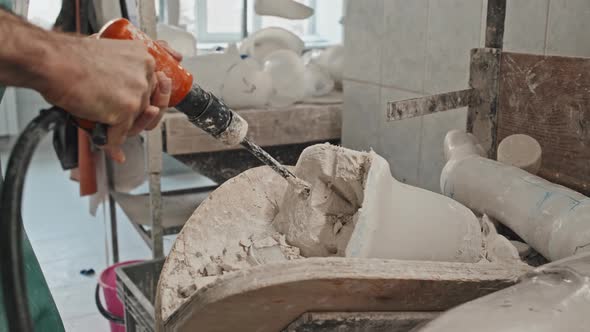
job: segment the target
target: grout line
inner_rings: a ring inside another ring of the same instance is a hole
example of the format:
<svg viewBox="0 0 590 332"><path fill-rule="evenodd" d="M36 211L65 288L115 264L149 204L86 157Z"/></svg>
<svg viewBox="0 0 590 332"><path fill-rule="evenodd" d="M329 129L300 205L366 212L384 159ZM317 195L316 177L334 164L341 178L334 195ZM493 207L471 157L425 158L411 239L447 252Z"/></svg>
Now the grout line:
<svg viewBox="0 0 590 332"><path fill-rule="evenodd" d="M479 43L479 47L485 47L485 41L487 30L487 14L488 0L482 0L481 5L481 11L480 9L481 14Z"/></svg>
<svg viewBox="0 0 590 332"><path fill-rule="evenodd" d="M546 19L545 26L544 46L544 55L547 55L548 43L548 33L550 21L550 16L551 0L548 0L547 3Z"/></svg>
<svg viewBox="0 0 590 332"><path fill-rule="evenodd" d="M428 72L430 64L428 53L428 48L429 44L428 42L430 34L429 27L430 29L430 0L426 0L426 31L424 45L425 43L424 54L424 68L422 84L422 89L419 94L426 95L426 81L428 77Z"/></svg>
<svg viewBox="0 0 590 332"><path fill-rule="evenodd" d="M421 117L420 118L420 124L418 144L418 159L417 176L416 180L417 180L416 186L420 186L421 182L421 178L423 165L422 150L423 140L424 134L423 129L424 131L424 116L423 116Z"/></svg>
<svg viewBox="0 0 590 332"><path fill-rule="evenodd" d="M426 82L428 78L428 74L430 63L428 55L428 51L430 31L430 0L427 0L426 5L426 30L425 47L424 52L425 62L422 85L422 89L421 94L426 96ZM416 172L416 186L420 186L423 164L422 149L424 132L424 117L420 117L420 125L418 141L418 154L417 159L418 163Z"/></svg>
<svg viewBox="0 0 590 332"><path fill-rule="evenodd" d="M387 35L386 30L386 21L385 4L385 0L381 1L381 6L382 18L380 34L379 39L385 42L387 42L387 40L385 40L384 36ZM384 49L383 42L380 42L379 45L379 60L378 58L379 64L379 82L380 86L383 86L383 69L384 55L383 57Z"/></svg>
<svg viewBox="0 0 590 332"><path fill-rule="evenodd" d="M386 84L381 84L373 82L363 80L359 79L355 79L347 77L344 77L343 80L352 82L356 83L360 83L375 86L385 88L400 90L401 91L419 95L423 95L425 94L421 91L412 90L394 85Z"/></svg>

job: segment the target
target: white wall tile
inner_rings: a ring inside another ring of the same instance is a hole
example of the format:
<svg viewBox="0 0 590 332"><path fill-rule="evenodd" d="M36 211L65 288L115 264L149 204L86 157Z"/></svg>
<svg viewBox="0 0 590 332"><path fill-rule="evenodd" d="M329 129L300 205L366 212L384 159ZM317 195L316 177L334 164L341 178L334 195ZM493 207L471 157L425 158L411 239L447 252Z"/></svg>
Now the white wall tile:
<svg viewBox="0 0 590 332"><path fill-rule="evenodd" d="M426 59L425 55L428 17L428 0L387 0L384 4L385 21L384 26L384 35L381 59L382 63L381 84L419 92L423 91L423 86L425 74Z"/></svg>
<svg viewBox="0 0 590 332"><path fill-rule="evenodd" d="M387 88L381 88L381 113L379 143L375 149L376 152L388 160L391 170L393 176L400 181L413 185L417 185L418 181L418 174L420 141L420 137L422 125L422 117L418 117L409 119L387 122L386 119L387 102L420 97L420 95L395 89Z"/></svg>
<svg viewBox="0 0 590 332"><path fill-rule="evenodd" d="M448 131L455 129L465 130L467 113L465 108L432 114L423 117L421 154L420 157L419 180L418 185L423 188L436 192L440 192L440 186L439 184L441 171L446 162L444 156L443 144L444 138Z"/></svg>
<svg viewBox="0 0 590 332"><path fill-rule="evenodd" d="M468 84L470 53L470 49L480 47L481 27L482 0L429 0L429 13L427 51L427 72L425 84L425 92L431 94L467 88Z"/></svg>
<svg viewBox="0 0 590 332"><path fill-rule="evenodd" d="M508 51L517 52L539 54L544 54L545 48L545 38L549 0L508 0L505 26L504 43L504 49Z"/></svg>
<svg viewBox="0 0 590 332"><path fill-rule="evenodd" d="M488 0L483 0L482 3L481 15L481 19L480 28L481 26L480 35L480 40L479 47L485 47L486 26L487 20L487 12Z"/></svg>
<svg viewBox="0 0 590 332"><path fill-rule="evenodd" d="M590 30L590 0L551 0L550 5L546 53L550 55L581 56L590 57L590 39L587 34Z"/></svg>
<svg viewBox="0 0 590 332"><path fill-rule="evenodd" d="M347 78L365 81L379 84L381 79L380 75L381 61L381 50L383 43L383 6L384 0L350 0L348 4L344 28L345 62L344 76Z"/></svg>
<svg viewBox="0 0 590 332"><path fill-rule="evenodd" d="M354 82L344 80L344 101L343 118L342 141L343 146L357 150L368 150L377 145L378 139L378 131L380 127L379 121L380 117L380 86L371 84Z"/></svg>

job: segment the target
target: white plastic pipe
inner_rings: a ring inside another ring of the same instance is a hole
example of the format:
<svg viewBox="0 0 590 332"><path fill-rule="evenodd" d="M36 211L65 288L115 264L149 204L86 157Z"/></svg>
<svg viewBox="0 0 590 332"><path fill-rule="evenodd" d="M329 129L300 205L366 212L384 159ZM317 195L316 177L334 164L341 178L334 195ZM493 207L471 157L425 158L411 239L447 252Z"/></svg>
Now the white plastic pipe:
<svg viewBox="0 0 590 332"><path fill-rule="evenodd" d="M590 249L590 199L582 194L562 186L552 183L518 168L480 157L474 137L460 131L450 131L445 138L445 154L448 161L441 174L441 189L442 193L462 203L477 212L491 216L510 228L535 249L550 260L557 260Z"/></svg>

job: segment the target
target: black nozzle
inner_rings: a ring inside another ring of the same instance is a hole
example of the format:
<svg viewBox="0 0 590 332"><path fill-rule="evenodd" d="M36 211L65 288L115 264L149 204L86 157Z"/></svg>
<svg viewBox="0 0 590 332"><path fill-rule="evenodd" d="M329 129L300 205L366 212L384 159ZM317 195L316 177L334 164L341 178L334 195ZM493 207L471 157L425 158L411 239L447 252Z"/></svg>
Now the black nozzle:
<svg viewBox="0 0 590 332"><path fill-rule="evenodd" d="M176 107L177 110L187 115L189 121L213 136L217 137L227 129L231 122L232 118L232 110L228 107L216 97L210 93L205 91L195 84L189 93Z"/></svg>

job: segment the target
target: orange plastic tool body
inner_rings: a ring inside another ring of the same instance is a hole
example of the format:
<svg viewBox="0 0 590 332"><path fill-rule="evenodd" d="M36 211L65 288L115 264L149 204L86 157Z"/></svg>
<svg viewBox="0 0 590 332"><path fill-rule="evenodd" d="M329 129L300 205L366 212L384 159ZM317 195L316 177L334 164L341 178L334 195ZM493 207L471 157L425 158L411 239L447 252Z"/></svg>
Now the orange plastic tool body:
<svg viewBox="0 0 590 332"><path fill-rule="evenodd" d="M125 40L142 40L147 47L150 54L154 57L156 64L156 71L162 71L171 79L172 85L171 96L169 106L176 106L188 94L192 87L193 81L193 75L186 70L162 47L149 38L149 37L126 19L121 18L110 21L103 27L99 33L99 38L103 38Z"/></svg>

